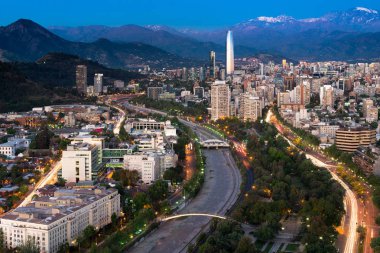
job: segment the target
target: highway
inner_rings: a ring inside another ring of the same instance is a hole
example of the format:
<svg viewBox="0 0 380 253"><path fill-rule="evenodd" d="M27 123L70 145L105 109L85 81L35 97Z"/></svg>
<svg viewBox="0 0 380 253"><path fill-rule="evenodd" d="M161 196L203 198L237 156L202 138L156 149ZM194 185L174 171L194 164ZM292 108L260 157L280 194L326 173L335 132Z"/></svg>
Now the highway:
<svg viewBox="0 0 380 253"><path fill-rule="evenodd" d="M188 202L177 214L199 213L223 216L234 204L238 198L240 192L241 176L229 149L204 149L204 154L206 157L205 181L201 190L196 197ZM174 252L172 253L182 252L186 252L189 244L194 243L199 234L207 229L210 221L212 217L196 216L191 217L176 219L161 223L160 227L155 231L151 233L129 250L129 252L138 253L154 252L161 253ZM186 121L181 121L185 124L193 128L196 133L201 140L211 139L219 139L219 137L215 136L203 128L197 125ZM152 110L144 108L137 108L147 112L152 112ZM164 114L155 110L155 113Z"/></svg>
<svg viewBox="0 0 380 253"><path fill-rule="evenodd" d="M122 123L125 119L125 111L117 106L113 106L109 105L112 107L118 110L121 114L122 115L119 120L114 129L114 134L117 135L119 134L121 125Z"/></svg>
<svg viewBox="0 0 380 253"><path fill-rule="evenodd" d="M354 193L345 182L340 179L333 169L336 168L336 165L327 164L319 158L312 154L305 152L307 158L311 160L316 166L323 167L327 169L331 175L333 179L337 181L345 190L345 203L346 209L346 214L344 219L347 225L347 228L345 244L341 252L348 253L357 253L357 236L358 212L358 201ZM279 131L279 133L290 145L295 146L287 137L283 135L278 126L273 122L272 117L275 117L271 110L269 110L266 118L266 122L274 124ZM276 120L276 124L280 124L278 120Z"/></svg>
<svg viewBox="0 0 380 253"><path fill-rule="evenodd" d="M60 170L62 166L60 161L59 161L57 162L56 162L53 168L45 175L40 179L38 183L35 184L34 188L25 198L20 204L21 207L26 205L31 202L31 201L33 197L36 193L37 189L44 187L45 185L50 183L57 175L58 171Z"/></svg>

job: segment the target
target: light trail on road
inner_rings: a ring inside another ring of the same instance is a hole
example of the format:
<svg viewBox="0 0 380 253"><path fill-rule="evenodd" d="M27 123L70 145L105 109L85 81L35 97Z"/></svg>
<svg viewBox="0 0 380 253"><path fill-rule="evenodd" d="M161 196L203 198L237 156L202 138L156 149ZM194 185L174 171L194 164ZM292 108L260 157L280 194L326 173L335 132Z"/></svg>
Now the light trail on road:
<svg viewBox="0 0 380 253"><path fill-rule="evenodd" d="M334 180L336 180L345 190L346 199L348 203L351 210L351 215L346 215L349 220L349 225L346 242L343 253L356 253L355 249L357 242L357 235L358 213L358 202L356 196L346 183L338 177L339 176L330 169L337 166L329 165L312 155L306 152L300 151L305 153L307 158L311 160L313 164L319 167L325 167L329 172ZM272 112L269 110L266 117L266 122L271 123ZM295 146L289 139L279 132L279 133L291 146Z"/></svg>
<svg viewBox="0 0 380 253"><path fill-rule="evenodd" d="M61 168L62 166L60 161L55 164L55 166L48 172L47 176L46 174L43 178L42 177L39 181L34 187L33 191L20 203L19 207L25 206L31 202L33 197L36 193L37 189L44 187L44 186L52 180L54 176L56 176L58 172Z"/></svg>

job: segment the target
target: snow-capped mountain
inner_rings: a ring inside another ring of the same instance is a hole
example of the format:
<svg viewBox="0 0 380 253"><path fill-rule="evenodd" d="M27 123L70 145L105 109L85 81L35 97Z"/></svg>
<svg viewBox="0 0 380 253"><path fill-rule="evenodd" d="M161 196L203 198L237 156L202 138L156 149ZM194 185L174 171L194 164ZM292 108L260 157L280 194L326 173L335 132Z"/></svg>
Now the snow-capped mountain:
<svg viewBox="0 0 380 253"><path fill-rule="evenodd" d="M326 15L319 17L303 19L296 19L290 16L282 15L275 17L260 16L240 23L232 27L233 30L249 31L262 28L267 28L280 29L286 31L299 31L311 29L333 30L354 31L380 31L380 13L376 10L370 9L363 7L358 7L345 11L340 11L328 13Z"/></svg>

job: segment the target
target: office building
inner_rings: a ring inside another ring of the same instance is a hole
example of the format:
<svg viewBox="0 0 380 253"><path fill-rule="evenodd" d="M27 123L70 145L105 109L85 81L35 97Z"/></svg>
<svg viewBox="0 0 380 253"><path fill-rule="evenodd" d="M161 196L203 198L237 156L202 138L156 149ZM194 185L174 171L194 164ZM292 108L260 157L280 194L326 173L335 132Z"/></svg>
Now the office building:
<svg viewBox="0 0 380 253"><path fill-rule="evenodd" d="M3 243L5 248L12 249L24 244L30 239L39 247L40 252L51 253L56 253L63 244L75 245L77 239L88 225L94 226L98 230L112 222L111 218L113 214L120 216L120 196L117 190L93 187L86 189L59 189L55 191L53 197L46 196L38 197L25 207L19 207L3 216L0 220L0 228L4 235Z"/></svg>
<svg viewBox="0 0 380 253"><path fill-rule="evenodd" d="M91 181L96 180L101 172L101 165L99 162L99 147L93 144L83 143L80 144L79 143L75 144L72 144L67 147L67 150L62 152L62 177L68 182Z"/></svg>
<svg viewBox="0 0 380 253"><path fill-rule="evenodd" d="M210 77L212 78L216 78L216 55L215 51L210 51Z"/></svg>
<svg viewBox="0 0 380 253"><path fill-rule="evenodd" d="M83 65L77 65L76 70L76 87L79 94L86 94L87 92L87 66Z"/></svg>
<svg viewBox="0 0 380 253"><path fill-rule="evenodd" d="M147 97L153 99L153 100L157 100L159 99L159 95L163 93L163 87L148 87L147 90Z"/></svg>
<svg viewBox="0 0 380 253"><path fill-rule="evenodd" d="M225 81L216 81L212 84L211 89L211 120L216 120L220 118L229 117L230 115L230 107L231 93L230 89L228 85Z"/></svg>
<svg viewBox="0 0 380 253"><path fill-rule="evenodd" d="M361 128L347 128L345 129L340 129L336 131L336 139L335 143L338 149L344 151L349 152L353 152L359 147L367 147L372 144L376 144L376 130Z"/></svg>
<svg viewBox="0 0 380 253"><path fill-rule="evenodd" d="M96 73L94 77L94 91L95 95L98 95L102 93L103 91L103 74L99 73Z"/></svg>
<svg viewBox="0 0 380 253"><path fill-rule="evenodd" d="M227 33L226 44L226 74L229 75L233 74L234 70L234 48L233 35L232 31L228 31Z"/></svg>
<svg viewBox="0 0 380 253"><path fill-rule="evenodd" d="M205 72L203 67L200 67L199 70L199 81L201 82L205 80Z"/></svg>

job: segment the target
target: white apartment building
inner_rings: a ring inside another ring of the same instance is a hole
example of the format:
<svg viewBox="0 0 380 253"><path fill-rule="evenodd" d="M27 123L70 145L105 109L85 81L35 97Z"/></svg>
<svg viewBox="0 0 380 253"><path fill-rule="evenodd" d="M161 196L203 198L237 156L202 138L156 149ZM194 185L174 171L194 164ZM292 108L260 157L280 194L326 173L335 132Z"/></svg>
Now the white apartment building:
<svg viewBox="0 0 380 253"><path fill-rule="evenodd" d="M173 151L169 151L165 153L159 152L139 152L131 154L124 155L124 169L131 170L136 170L139 174L141 178L144 183L149 184L163 177L163 175L166 169L177 166L178 157Z"/></svg>
<svg viewBox="0 0 380 253"><path fill-rule="evenodd" d="M320 105L324 107L333 107L334 105L335 100L334 97L334 88L330 85L324 85L324 86L320 88Z"/></svg>
<svg viewBox="0 0 380 253"><path fill-rule="evenodd" d="M290 96L290 92L288 91L284 92L281 92L277 93L277 106L280 107L282 106L280 105L286 104L290 104L291 102Z"/></svg>
<svg viewBox="0 0 380 253"><path fill-rule="evenodd" d="M363 108L362 106L363 115L367 122L373 122L378 120L378 109L375 105L374 107L374 103L372 99L366 98L368 99L363 99Z"/></svg>
<svg viewBox="0 0 380 253"><path fill-rule="evenodd" d="M13 139L9 139L9 141L0 145L0 154L11 157L14 157L16 154L16 150L19 149L24 148L28 148L30 144L30 139L19 138L15 138Z"/></svg>
<svg viewBox="0 0 380 253"><path fill-rule="evenodd" d="M99 149L96 145L92 145L87 143L83 143L79 144L73 144L68 146L66 151L62 151L62 177L69 182L90 181L96 179L100 170L101 165L98 158Z"/></svg>
<svg viewBox="0 0 380 253"><path fill-rule="evenodd" d="M138 172L141 177L141 179L145 184L149 184L159 179L161 174L160 160L159 156L153 153L144 153L138 152L140 153L135 153L131 155L124 155L124 168L128 170L134 170Z"/></svg>
<svg viewBox="0 0 380 253"><path fill-rule="evenodd" d="M230 89L228 85L225 81L215 81L211 86L211 120L216 120L220 118L229 117L230 115L230 107L231 93Z"/></svg>
<svg viewBox="0 0 380 253"><path fill-rule="evenodd" d="M340 127L337 125L320 125L319 128L319 134L321 135L325 134L326 135L330 135L328 136L335 137L336 135L336 131L339 130Z"/></svg>
<svg viewBox="0 0 380 253"><path fill-rule="evenodd" d="M258 118L262 116L263 102L259 97L255 97L248 93L245 93L240 95L239 102L239 117L247 121L256 121Z"/></svg>
<svg viewBox="0 0 380 253"><path fill-rule="evenodd" d="M45 253L56 253L61 245L68 242L71 245L75 244L78 237L87 226L91 225L98 229L110 223L112 214L120 215L120 196L116 189L95 188L91 189L60 189L55 192L53 197L39 197L27 206L18 208L4 215L0 220L0 227L4 234L4 246L9 249L14 248L24 243L28 240L32 240L40 248L40 252Z"/></svg>

